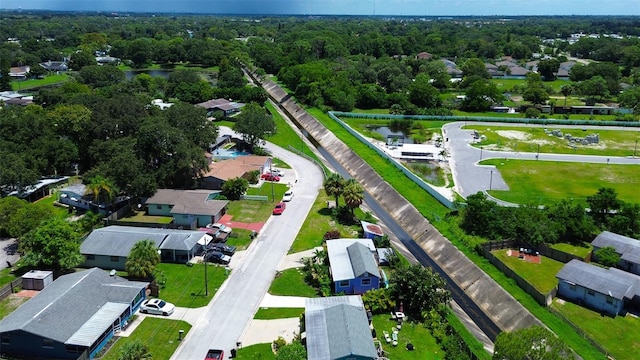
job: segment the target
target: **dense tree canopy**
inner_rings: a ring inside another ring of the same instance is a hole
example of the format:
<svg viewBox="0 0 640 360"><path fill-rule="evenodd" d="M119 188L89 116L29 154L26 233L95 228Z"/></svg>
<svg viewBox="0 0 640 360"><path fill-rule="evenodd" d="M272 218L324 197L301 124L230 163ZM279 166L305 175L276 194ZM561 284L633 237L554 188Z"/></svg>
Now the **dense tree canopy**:
<svg viewBox="0 0 640 360"><path fill-rule="evenodd" d="M25 254L22 260L25 265L46 269L52 269L56 271L66 271L78 266L84 261L84 257L80 253L80 248L79 235L75 230L73 225L64 219L58 218L52 218L42 225L33 230L21 238L19 244L20 250Z"/></svg>

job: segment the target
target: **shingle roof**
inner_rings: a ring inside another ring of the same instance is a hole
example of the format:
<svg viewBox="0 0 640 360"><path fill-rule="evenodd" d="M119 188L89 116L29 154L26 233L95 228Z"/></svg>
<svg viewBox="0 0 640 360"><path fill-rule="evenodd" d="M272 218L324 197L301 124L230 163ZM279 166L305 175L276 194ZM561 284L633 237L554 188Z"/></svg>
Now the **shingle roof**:
<svg viewBox="0 0 640 360"><path fill-rule="evenodd" d="M365 246L359 243L355 243L352 245L348 246L346 250L348 252L352 267L355 277L359 277L367 273L375 277L379 277L379 273L375 259L370 250Z"/></svg>
<svg viewBox="0 0 640 360"><path fill-rule="evenodd" d="M591 243L593 247L602 248L609 246L613 247L619 255L620 253L623 259L640 263L640 241L632 238L617 234L608 231L604 231L597 236Z"/></svg>
<svg viewBox="0 0 640 360"><path fill-rule="evenodd" d="M211 215L212 216L219 214L222 209L230 202L226 200L214 200L208 199L213 192L209 190L184 190L162 189L158 189L154 195L146 201L146 204L155 204L172 205L171 214Z"/></svg>
<svg viewBox="0 0 640 360"><path fill-rule="evenodd" d="M209 166L209 171L202 177L214 177L223 180L228 180L234 178L240 177L246 173L255 170L261 170L266 166L267 162L270 158L266 156L253 156L240 156L234 159L221 160L214 163Z"/></svg>
<svg viewBox="0 0 640 360"><path fill-rule="evenodd" d="M323 298L307 299L305 305L305 328L307 336L307 360L326 360L346 358L353 356L362 359L368 358L373 359L377 358L377 354L362 301L360 296L340 296Z"/></svg>
<svg viewBox="0 0 640 360"><path fill-rule="evenodd" d="M330 263L331 272L333 281L337 281L354 279L356 277L349 252L347 250L348 247L356 243L363 245L363 247L369 251L373 264L376 268L372 275L378 274L377 267L373 254L376 248L371 239L333 239L327 241L327 251ZM367 265L366 269L373 269L371 266ZM362 269L358 268L358 272Z"/></svg>
<svg viewBox="0 0 640 360"><path fill-rule="evenodd" d="M556 277L560 280L586 288L595 291L599 293L608 295L616 299L632 298L640 295L640 276L629 273L613 268L606 269L574 259L568 263L557 273Z"/></svg>
<svg viewBox="0 0 640 360"><path fill-rule="evenodd" d="M16 310L0 321L0 333L20 330L63 343L85 346L87 342L95 340L96 333L98 337L108 328L103 328L99 334L96 325L103 324L113 317L114 308L123 308L119 305L113 305L109 303L129 305L149 283L129 281L116 276L110 276L106 271L96 268L62 276L46 287L35 296ZM84 333L77 332L83 327L88 332Z"/></svg>

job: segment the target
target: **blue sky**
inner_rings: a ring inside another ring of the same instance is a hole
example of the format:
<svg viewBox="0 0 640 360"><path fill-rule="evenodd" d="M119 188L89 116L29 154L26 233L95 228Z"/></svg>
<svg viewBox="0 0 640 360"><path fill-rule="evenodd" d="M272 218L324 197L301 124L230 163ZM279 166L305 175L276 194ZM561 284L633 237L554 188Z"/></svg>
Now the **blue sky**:
<svg viewBox="0 0 640 360"><path fill-rule="evenodd" d="M487 15L506 15L510 16L527 15L640 15L640 0L635 0L0 0L0 9L34 9L84 11L132 12L173 12L237 14L303 14L326 15L399 15L411 16L416 15L434 16Z"/></svg>

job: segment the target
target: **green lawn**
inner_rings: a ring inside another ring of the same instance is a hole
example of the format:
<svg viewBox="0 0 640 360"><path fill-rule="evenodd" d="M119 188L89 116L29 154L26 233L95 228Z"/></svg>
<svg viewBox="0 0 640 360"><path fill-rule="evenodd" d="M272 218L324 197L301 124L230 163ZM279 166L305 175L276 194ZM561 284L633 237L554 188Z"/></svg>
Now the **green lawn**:
<svg viewBox="0 0 640 360"><path fill-rule="evenodd" d="M617 360L637 360L640 353L640 320L635 316L629 314L623 317L619 316L614 318L602 315L598 312L590 310L567 301L563 305L555 298L552 306L575 324L577 324L594 340L604 347Z"/></svg>
<svg viewBox="0 0 640 360"><path fill-rule="evenodd" d="M486 140L473 144L477 147L482 147L505 151L528 152L577 154L609 156L632 156L637 148L637 142L640 138L640 132L635 129L623 130L610 130L584 131L580 129L571 128L553 129L562 131L563 135L570 134L576 137L583 137L587 135L597 133L600 140L598 144L586 145L571 143L566 139L548 135L544 132L545 126L528 127L473 125L463 127L470 130L477 130L479 134L485 136Z"/></svg>
<svg viewBox="0 0 640 360"><path fill-rule="evenodd" d="M168 360L181 343L178 339L179 330L184 330L185 334L191 329L191 325L184 321L148 317L142 321L129 337L118 338L117 342L111 347L101 360L118 360L120 349L127 343L136 340L143 342L148 348L151 355L154 360Z"/></svg>
<svg viewBox="0 0 640 360"><path fill-rule="evenodd" d="M147 215L145 211L135 211L129 216L124 217L118 220L120 221L127 222L157 223L162 224L169 224L173 221L173 217L169 216L155 216Z"/></svg>
<svg viewBox="0 0 640 360"><path fill-rule="evenodd" d="M507 255L507 249L493 251L492 254L495 256L511 269L526 280L543 294L547 294L556 287L557 283L556 275L564 265L564 264L553 259L542 256L542 260L540 264L536 264L521 260L517 257Z"/></svg>
<svg viewBox="0 0 640 360"><path fill-rule="evenodd" d="M245 229L234 228L226 242L227 245L236 246L236 250L244 250L248 248L252 241L250 235L252 231Z"/></svg>
<svg viewBox="0 0 640 360"><path fill-rule="evenodd" d="M213 297L218 289L226 279L228 275L228 271L225 267L212 264L207 264L208 292L208 296L205 296L205 268L205 264L196 264L189 266L182 264L176 264L160 263L157 268L165 273L167 279L166 286L160 289L159 297L180 307L196 308L206 306Z"/></svg>
<svg viewBox="0 0 640 360"><path fill-rule="evenodd" d="M239 360L275 360L276 357L271 348L271 343L264 344L259 344L243 347L237 350L236 359Z"/></svg>
<svg viewBox="0 0 640 360"><path fill-rule="evenodd" d="M592 196L602 187L607 187L615 189L620 200L633 203L640 203L640 194L637 190L640 185L640 179L637 175L639 170L636 165L614 165L561 162L493 159L482 161L482 165L495 165L509 187L510 191L492 190L488 193L499 199L520 204L548 205L563 199L575 199L586 200L586 196Z"/></svg>
<svg viewBox="0 0 640 360"><path fill-rule="evenodd" d="M49 206L50 206L51 210L52 213L57 217L65 218L69 216L70 215L67 208L60 206L55 206L54 204L57 199L56 195L50 195L48 196L43 198L36 201L37 203L42 204Z"/></svg>
<svg viewBox="0 0 640 360"><path fill-rule="evenodd" d="M22 81L12 81L11 84L12 91L20 91L38 88L40 87L63 83L70 80L71 76L66 73L59 75L49 75L42 79L33 79Z"/></svg>
<svg viewBox="0 0 640 360"><path fill-rule="evenodd" d="M13 294L0 301L0 319L2 319L8 315L15 310L29 299L28 297L19 297Z"/></svg>
<svg viewBox="0 0 640 360"><path fill-rule="evenodd" d="M516 86L521 86L526 84L526 79L503 79L495 78L490 80L491 82L495 84L500 91L507 92L512 92L515 85ZM552 88L554 92L559 93L562 87L562 86L574 84L570 81L564 80L555 80L553 81L545 81L543 84Z"/></svg>
<svg viewBox="0 0 640 360"><path fill-rule="evenodd" d="M298 317L305 312L305 308L259 308L254 317L254 319L267 320L276 319L291 318Z"/></svg>
<svg viewBox="0 0 640 360"><path fill-rule="evenodd" d="M592 248L590 244L588 243L583 244L583 246L577 246L572 244L564 243L556 243L549 246L554 249L578 256L585 259L587 255L591 252Z"/></svg>
<svg viewBox="0 0 640 360"><path fill-rule="evenodd" d="M387 354L385 356L390 359L396 360L427 359L445 359L445 353L439 346L429 331L423 324L407 321L403 324L402 328L398 333L398 345L395 347L385 342L384 331L387 331L391 337L392 330L398 322L391 320L389 314L380 314L373 317L373 326L376 331L377 339L381 342L383 349ZM407 343L411 343L415 346L415 351L407 351L406 348Z"/></svg>
<svg viewBox="0 0 640 360"><path fill-rule="evenodd" d="M316 290L305 282L303 273L300 269L292 268L279 272L272 283L268 292L273 295L282 296L318 297Z"/></svg>
<svg viewBox="0 0 640 360"><path fill-rule="evenodd" d="M273 183L273 189L270 183L265 183L259 188L250 188L247 190L247 194L252 195L262 195L268 197L268 201L252 200L242 200L232 201L229 203L227 213L233 216L233 221L246 222L266 222L271 215L276 202L279 202L287 188L287 185L282 183ZM275 196L275 201L272 200L272 188Z"/></svg>

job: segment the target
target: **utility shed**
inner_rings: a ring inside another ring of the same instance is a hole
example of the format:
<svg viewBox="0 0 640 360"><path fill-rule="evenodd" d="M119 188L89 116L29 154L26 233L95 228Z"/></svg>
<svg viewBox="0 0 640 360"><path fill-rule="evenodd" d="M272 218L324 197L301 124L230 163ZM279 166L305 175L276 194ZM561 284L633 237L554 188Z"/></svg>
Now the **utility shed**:
<svg viewBox="0 0 640 360"><path fill-rule="evenodd" d="M51 271L32 270L22 275L22 289L27 290L36 290L40 291L53 282L53 272Z"/></svg>

